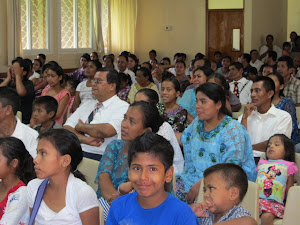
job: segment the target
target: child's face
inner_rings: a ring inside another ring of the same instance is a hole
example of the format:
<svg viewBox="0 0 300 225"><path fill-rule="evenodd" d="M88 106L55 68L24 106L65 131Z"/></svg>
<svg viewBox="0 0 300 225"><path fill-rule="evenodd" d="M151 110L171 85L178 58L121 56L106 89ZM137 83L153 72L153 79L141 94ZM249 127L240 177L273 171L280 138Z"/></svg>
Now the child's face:
<svg viewBox="0 0 300 225"><path fill-rule="evenodd" d="M226 183L223 178L221 173L218 172L214 172L204 178L204 201L208 203L212 203L213 205L207 210L210 212L216 215L217 214L222 216L226 214L235 204L231 201L232 191L232 189L226 187Z"/></svg>
<svg viewBox="0 0 300 225"><path fill-rule="evenodd" d="M51 112L47 113L47 112L43 105L40 105L36 104L33 106L32 117L32 118L36 125L37 124L42 124L51 120L53 116L53 112Z"/></svg>
<svg viewBox="0 0 300 225"><path fill-rule="evenodd" d="M37 177L40 179L50 178L57 175L62 173L64 168L68 167L70 163L71 162L66 162L65 158L66 158L67 155L63 156L61 156L51 142L46 139L40 139L38 143L37 150L37 155L33 162L34 162L35 166L34 167Z"/></svg>
<svg viewBox="0 0 300 225"><path fill-rule="evenodd" d="M171 81L164 81L163 83L162 81L160 96L161 94L161 98L164 104L170 103L174 102L175 103L177 98L180 94L180 92L175 90L174 85Z"/></svg>
<svg viewBox="0 0 300 225"><path fill-rule="evenodd" d="M58 76L56 72L52 70L49 69L47 72L47 81L50 86L50 87L54 87L58 85L60 85L60 81L62 80L62 76Z"/></svg>
<svg viewBox="0 0 300 225"><path fill-rule="evenodd" d="M176 63L175 68L176 75L183 75L185 72L185 68L183 63Z"/></svg>
<svg viewBox="0 0 300 225"><path fill-rule="evenodd" d="M291 46L285 46L284 49L285 51L289 52L291 48Z"/></svg>
<svg viewBox="0 0 300 225"><path fill-rule="evenodd" d="M215 61L220 62L221 62L222 58L222 55L218 54L217 53L214 57Z"/></svg>
<svg viewBox="0 0 300 225"><path fill-rule="evenodd" d="M284 143L282 141L280 137L276 136L270 139L268 143L266 152L268 159L274 160L283 159L284 159L285 155Z"/></svg>
<svg viewBox="0 0 300 225"><path fill-rule="evenodd" d="M138 201L141 205L141 201L153 204L164 201L165 194L164 186L165 182L171 182L173 175L173 167L170 167L165 173L165 168L163 164L159 158L154 156L149 153L137 153L133 158L129 170L129 179L133 187L138 193Z"/></svg>

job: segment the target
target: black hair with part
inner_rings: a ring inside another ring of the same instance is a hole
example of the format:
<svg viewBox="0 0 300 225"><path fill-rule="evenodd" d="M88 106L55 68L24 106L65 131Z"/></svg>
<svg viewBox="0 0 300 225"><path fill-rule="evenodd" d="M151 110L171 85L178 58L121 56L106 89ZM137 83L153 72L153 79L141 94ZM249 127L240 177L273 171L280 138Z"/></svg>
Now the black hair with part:
<svg viewBox="0 0 300 225"><path fill-rule="evenodd" d="M147 153L153 155L153 157L158 157L164 166L165 170L165 173L173 164L174 150L172 146L169 141L166 140L166 139L159 135L149 131L147 131L142 135L137 137L130 145L128 155L128 164L130 168L131 164L131 163L138 153Z"/></svg>
<svg viewBox="0 0 300 225"><path fill-rule="evenodd" d="M148 99L147 103L148 101L151 104L156 106L156 105L159 101L159 97L156 91L153 90L148 88L143 88L145 89L140 89L136 94L135 96L140 93L144 94Z"/></svg>

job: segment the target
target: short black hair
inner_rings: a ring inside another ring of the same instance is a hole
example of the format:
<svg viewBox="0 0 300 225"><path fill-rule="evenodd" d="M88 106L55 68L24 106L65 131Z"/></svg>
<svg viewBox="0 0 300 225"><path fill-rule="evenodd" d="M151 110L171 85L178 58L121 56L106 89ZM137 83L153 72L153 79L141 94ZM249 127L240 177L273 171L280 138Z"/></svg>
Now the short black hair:
<svg viewBox="0 0 300 225"><path fill-rule="evenodd" d="M18 110L20 110L21 103L19 95L18 95L14 89L7 87L0 87L0 101L2 105L2 107L9 105L12 107L14 115L16 115Z"/></svg>
<svg viewBox="0 0 300 225"><path fill-rule="evenodd" d="M165 60L169 62L170 65L171 63L171 61L169 57L164 57L163 59L162 57L161 63L163 64L163 62L162 61Z"/></svg>
<svg viewBox="0 0 300 225"><path fill-rule="evenodd" d="M273 41L274 39L273 35L269 34L266 36L266 40L268 37L272 38Z"/></svg>
<svg viewBox="0 0 300 225"><path fill-rule="evenodd" d="M116 85L116 92L117 94L120 88L120 82L119 78L118 73L115 69L107 67L103 67L96 71L99 72L107 72L106 76L107 82L108 83L110 84L115 83Z"/></svg>
<svg viewBox="0 0 300 225"><path fill-rule="evenodd" d="M44 59L45 61L46 59L46 55L42 53L39 53L38 56Z"/></svg>
<svg viewBox="0 0 300 225"><path fill-rule="evenodd" d="M283 48L286 47L291 47L291 46L290 42L284 42L283 44Z"/></svg>
<svg viewBox="0 0 300 225"><path fill-rule="evenodd" d="M271 58L272 58L273 61L276 61L277 59L277 52L271 50L267 52L268 57Z"/></svg>
<svg viewBox="0 0 300 225"><path fill-rule="evenodd" d="M166 140L166 139L159 135L149 131L147 131L142 135L137 137L130 145L128 155L128 164L130 168L130 166L133 159L135 157L137 153L148 153L154 156L154 157L158 157L164 166L166 172L173 164L174 150L172 146L169 141Z"/></svg>
<svg viewBox="0 0 300 225"><path fill-rule="evenodd" d="M234 62L229 66L233 66L238 70L244 69L243 68L243 67L242 63L238 62Z"/></svg>
<svg viewBox="0 0 300 225"><path fill-rule="evenodd" d="M185 66L183 67L186 67L186 63L182 60L177 60L179 61L176 61L175 65L179 63L181 63Z"/></svg>
<svg viewBox="0 0 300 225"><path fill-rule="evenodd" d="M205 55L199 52L199 53L196 54L194 58L196 59L200 59L204 58Z"/></svg>
<svg viewBox="0 0 300 225"><path fill-rule="evenodd" d="M253 49L250 51L250 55L254 52L256 51L257 52L259 51L255 49Z"/></svg>
<svg viewBox="0 0 300 225"><path fill-rule="evenodd" d="M222 56L222 53L219 51L215 51L214 54L214 56L218 55Z"/></svg>
<svg viewBox="0 0 300 225"><path fill-rule="evenodd" d="M83 54L82 54L80 58L84 58L88 61L92 60L90 58L90 54L86 53L85 53Z"/></svg>
<svg viewBox="0 0 300 225"><path fill-rule="evenodd" d="M240 166L233 163L221 163L212 166L208 168L204 171L204 179L208 176L214 173L221 173L223 180L226 184L226 188L228 189L232 187L237 187L239 190L239 202L241 202L247 192L248 188L248 181L247 176L245 172Z"/></svg>
<svg viewBox="0 0 300 225"><path fill-rule="evenodd" d="M54 112L52 119L54 118L57 112L58 107L58 103L56 99L51 96L42 96L34 100L33 104L32 104L33 106L38 105L42 106L46 111L49 115L50 112Z"/></svg>
<svg viewBox="0 0 300 225"><path fill-rule="evenodd" d="M138 93L142 93L148 97L148 102L151 104L156 105L159 101L159 97L157 93L157 92L152 89L146 88L142 88L144 89L140 89L135 95L135 97Z"/></svg>
<svg viewBox="0 0 300 225"><path fill-rule="evenodd" d="M149 54L152 53L156 56L157 54L156 50L152 49L153 50L149 51Z"/></svg>
<svg viewBox="0 0 300 225"><path fill-rule="evenodd" d="M272 99L273 99L275 92L275 84L273 80L269 77L265 76L258 76L253 82L253 84L257 82L263 81L261 82L263 82L263 86L266 91L266 92L273 91L274 93L272 97Z"/></svg>
<svg viewBox="0 0 300 225"><path fill-rule="evenodd" d="M247 53L245 53L242 55L245 60L246 58L246 60L249 64L251 60L251 55Z"/></svg>
<svg viewBox="0 0 300 225"><path fill-rule="evenodd" d="M284 55L286 56L281 56L278 60L278 62L286 62L287 66L289 69L294 67L293 59L289 56Z"/></svg>
<svg viewBox="0 0 300 225"><path fill-rule="evenodd" d="M12 64L13 64L17 62L20 66L21 67L23 67L23 71L26 71L26 75L23 76L23 79L27 79L27 76L30 70L30 66L28 62L26 62L26 60L18 58L14 58L16 59L12 60ZM31 62L30 60L30 64L32 64Z"/></svg>

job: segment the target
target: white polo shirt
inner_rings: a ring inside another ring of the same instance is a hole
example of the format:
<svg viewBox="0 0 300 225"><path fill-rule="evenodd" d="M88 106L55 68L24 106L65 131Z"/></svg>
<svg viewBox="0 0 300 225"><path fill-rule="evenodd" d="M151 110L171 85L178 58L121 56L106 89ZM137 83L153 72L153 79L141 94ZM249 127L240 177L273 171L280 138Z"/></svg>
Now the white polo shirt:
<svg viewBox="0 0 300 225"><path fill-rule="evenodd" d="M95 124L108 123L113 126L117 133L114 137L105 138L103 143L99 147L95 146L85 145L87 144L81 144L83 151L90 153L98 154L102 155L103 154L108 143L117 138L121 131L121 121L123 120L124 116L128 109L129 105L127 102L121 100L115 95L102 103L102 106L96 113L93 119L89 124ZM74 129L77 124L80 118L83 122L86 122L90 114L94 109L99 100L90 100L82 104L81 104L79 108L70 116L64 125L70 126Z"/></svg>
<svg viewBox="0 0 300 225"><path fill-rule="evenodd" d="M275 134L284 134L290 138L292 131L292 120L290 114L283 110L277 109L273 104L270 108L265 114L261 114L257 111L253 111L247 118L247 130L249 134L251 141L252 145L253 145L269 140L269 138ZM263 152L253 150L254 157L259 157ZM241 123L242 118L242 114L237 120Z"/></svg>
<svg viewBox="0 0 300 225"><path fill-rule="evenodd" d="M14 131L12 135L10 136L20 139L24 144L27 150L34 159L37 155L37 141L38 135L39 135L37 131L24 124L16 117L17 123Z"/></svg>

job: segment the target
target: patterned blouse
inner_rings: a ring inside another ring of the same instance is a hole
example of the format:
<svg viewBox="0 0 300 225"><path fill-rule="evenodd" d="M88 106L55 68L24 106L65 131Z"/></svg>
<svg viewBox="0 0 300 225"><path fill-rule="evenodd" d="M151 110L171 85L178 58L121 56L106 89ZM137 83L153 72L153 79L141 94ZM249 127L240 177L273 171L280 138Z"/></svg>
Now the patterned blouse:
<svg viewBox="0 0 300 225"><path fill-rule="evenodd" d="M292 121L292 125L293 129L292 130L291 139L293 140L294 144L296 144L300 142L298 134L298 126L296 112L296 108L295 104L292 100L292 99L285 97L284 97L274 106L277 108L283 110L287 112L291 115Z"/></svg>
<svg viewBox="0 0 300 225"><path fill-rule="evenodd" d="M79 80L77 81L81 82L86 79L87 79L87 78L85 74L85 70L84 70L81 68L80 68L76 70L69 75L69 76L75 80Z"/></svg>
<svg viewBox="0 0 300 225"><path fill-rule="evenodd" d="M94 182L98 185L98 178L101 173L108 173L115 188L116 189L117 189L119 185L127 181L128 179L128 166L127 157L124 153L125 141L121 140L114 140L108 144L99 164L97 174ZM97 193L97 197L100 198L101 196L100 188L98 187Z"/></svg>
<svg viewBox="0 0 300 225"><path fill-rule="evenodd" d="M187 115L187 109L186 111L183 107L179 106L175 109L171 111L167 112L165 112L165 108L164 104L159 104L158 102L157 106L158 110L164 121L168 122L172 127L174 132L183 132L186 127L188 126Z"/></svg>
<svg viewBox="0 0 300 225"><path fill-rule="evenodd" d="M132 86L128 85L124 88L120 89L118 93L117 94L118 97L122 100L127 101L128 95L131 88L131 87Z"/></svg>
<svg viewBox="0 0 300 225"><path fill-rule="evenodd" d="M218 163L234 163L239 165L243 168L247 175L249 180L255 181L256 177L255 165L250 137L246 129L237 121L226 115L222 122L217 127L210 131L204 131L204 121L200 120L197 118L187 127L181 136L181 141L183 145L185 157L185 165L183 173L179 174L178 177L182 182L184 191L188 192L192 185L203 178L203 171L209 167Z"/></svg>

